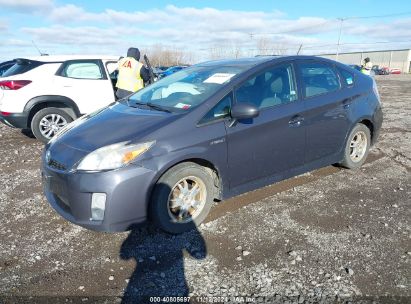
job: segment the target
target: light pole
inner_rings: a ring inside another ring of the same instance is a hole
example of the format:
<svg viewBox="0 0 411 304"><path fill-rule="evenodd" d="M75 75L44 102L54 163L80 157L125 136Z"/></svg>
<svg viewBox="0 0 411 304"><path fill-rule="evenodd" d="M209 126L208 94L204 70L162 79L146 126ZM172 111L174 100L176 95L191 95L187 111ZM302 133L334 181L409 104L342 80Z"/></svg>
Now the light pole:
<svg viewBox="0 0 411 304"><path fill-rule="evenodd" d="M336 19L340 21L340 25L338 39L337 46L336 57L336 61L338 61L339 54L340 42L342 31L343 22L347 19L345 18L338 18Z"/></svg>

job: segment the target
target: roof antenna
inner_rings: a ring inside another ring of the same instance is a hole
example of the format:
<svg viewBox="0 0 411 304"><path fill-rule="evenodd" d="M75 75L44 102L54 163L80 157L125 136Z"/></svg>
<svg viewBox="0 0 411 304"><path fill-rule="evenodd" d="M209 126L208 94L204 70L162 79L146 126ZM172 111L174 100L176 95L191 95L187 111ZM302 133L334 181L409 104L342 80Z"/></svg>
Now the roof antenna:
<svg viewBox="0 0 411 304"><path fill-rule="evenodd" d="M303 46L303 44L300 44L299 48L297 52L297 54L298 56Z"/></svg>
<svg viewBox="0 0 411 304"><path fill-rule="evenodd" d="M36 48L40 55L41 56L48 56L48 54L46 53L42 53L40 49L38 47L34 41L33 39L32 42L32 43L35 48Z"/></svg>

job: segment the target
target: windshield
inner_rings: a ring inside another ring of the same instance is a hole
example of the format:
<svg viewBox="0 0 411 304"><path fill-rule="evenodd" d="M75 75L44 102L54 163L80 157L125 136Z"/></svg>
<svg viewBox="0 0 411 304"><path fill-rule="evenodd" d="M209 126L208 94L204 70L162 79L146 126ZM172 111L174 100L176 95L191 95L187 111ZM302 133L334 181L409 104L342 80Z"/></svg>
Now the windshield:
<svg viewBox="0 0 411 304"><path fill-rule="evenodd" d="M134 94L129 98L128 103L131 106L142 104L152 106L157 106L172 112L181 111L187 111L199 105L205 101L218 90L231 80L236 75L247 67L227 66L194 66L189 68L184 69L158 81Z"/></svg>

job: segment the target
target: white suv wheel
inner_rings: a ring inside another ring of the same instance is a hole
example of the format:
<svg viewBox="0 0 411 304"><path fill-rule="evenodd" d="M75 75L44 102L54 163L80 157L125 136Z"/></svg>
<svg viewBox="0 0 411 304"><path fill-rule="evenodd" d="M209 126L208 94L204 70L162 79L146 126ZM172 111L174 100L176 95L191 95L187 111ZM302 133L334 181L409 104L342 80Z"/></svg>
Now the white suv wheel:
<svg viewBox="0 0 411 304"><path fill-rule="evenodd" d="M50 139L63 127L67 125L67 121L65 118L58 114L50 114L43 117L40 122L40 126L39 128L42 135L47 138Z"/></svg>
<svg viewBox="0 0 411 304"><path fill-rule="evenodd" d="M60 108L50 107L52 108L45 108L35 113L31 122L31 129L36 138L46 143L63 127L74 120L67 112Z"/></svg>

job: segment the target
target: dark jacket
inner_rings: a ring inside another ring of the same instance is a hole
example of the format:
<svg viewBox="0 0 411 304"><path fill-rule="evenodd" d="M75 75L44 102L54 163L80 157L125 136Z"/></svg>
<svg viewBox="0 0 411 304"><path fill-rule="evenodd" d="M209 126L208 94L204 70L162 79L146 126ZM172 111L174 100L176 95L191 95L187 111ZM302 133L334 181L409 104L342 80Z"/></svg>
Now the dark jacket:
<svg viewBox="0 0 411 304"><path fill-rule="evenodd" d="M131 57L138 61L140 60L140 52L138 48L134 48L132 47L128 49L127 53L127 57ZM140 75L141 77L144 81L146 83L148 82L150 78L150 74L148 68L147 68L144 66L143 66L140 71Z"/></svg>

